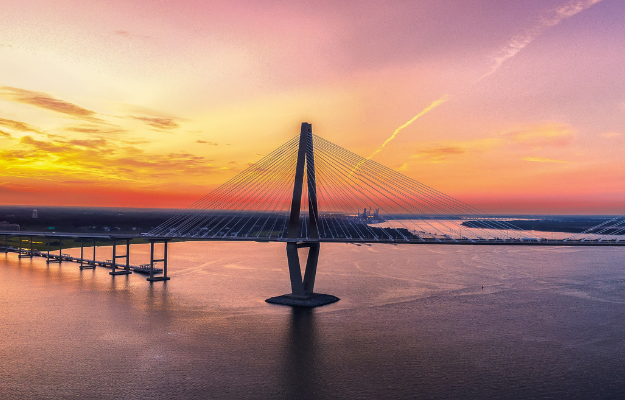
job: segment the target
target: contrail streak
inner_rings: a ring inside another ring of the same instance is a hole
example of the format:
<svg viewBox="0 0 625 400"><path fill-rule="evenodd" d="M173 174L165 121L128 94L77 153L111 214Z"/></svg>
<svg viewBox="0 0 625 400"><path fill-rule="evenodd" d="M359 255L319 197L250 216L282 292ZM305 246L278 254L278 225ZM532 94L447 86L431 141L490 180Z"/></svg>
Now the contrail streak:
<svg viewBox="0 0 625 400"><path fill-rule="evenodd" d="M494 64L492 68L478 79L478 81L491 75L498 70L505 61L515 56L520 51L528 45L545 31L545 30L558 24L562 21L571 17L603 0L576 0L555 9L549 13L549 15L542 18L539 23L528 29L524 32L513 37L509 43L494 56Z"/></svg>
<svg viewBox="0 0 625 400"><path fill-rule="evenodd" d="M574 0L549 12L538 23L521 34L514 36L508 44L493 57L495 62L492 68L478 79L478 82L496 72L505 61L513 57L520 51L528 45L545 31L545 30L558 24L562 21L571 17L602 1L603 0ZM351 172L350 175L364 163L376 155L391 141L395 138L400 131L411 124L419 118L448 100L451 96L447 94L432 103L422 111L407 122L396 129L392 135L377 149L368 157L357 164Z"/></svg>
<svg viewBox="0 0 625 400"><path fill-rule="evenodd" d="M369 160L376 155L390 142L394 139L400 131L407 127L415 121L432 110L450 99L452 97L448 94L446 94L438 99L434 101L419 113L412 118L408 121L396 129L390 137L377 149L368 157L357 164L350 173L350 177L355 170L359 168L363 163Z"/></svg>
<svg viewBox="0 0 625 400"><path fill-rule="evenodd" d="M391 141L396 137L399 132L427 113L450 99L451 96L449 94L445 94L445 95L438 99L433 102L423 110L408 121L396 129L390 137L377 149L366 159L370 159L376 155Z"/></svg>

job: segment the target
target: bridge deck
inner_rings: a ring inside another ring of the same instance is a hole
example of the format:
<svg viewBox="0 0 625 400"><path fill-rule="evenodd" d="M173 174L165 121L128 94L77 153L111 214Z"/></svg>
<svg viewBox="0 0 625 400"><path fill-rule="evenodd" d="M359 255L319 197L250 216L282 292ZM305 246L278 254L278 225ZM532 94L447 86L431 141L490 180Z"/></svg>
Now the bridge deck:
<svg viewBox="0 0 625 400"><path fill-rule="evenodd" d="M194 241L232 241L255 242L310 242L368 244L372 243L399 244L425 244L448 245L504 245L551 246L625 246L625 239L598 239L594 240L584 239L573 240L569 239L547 239L525 238L491 239L461 239L439 238L424 238L420 240L393 240L385 238L377 240L373 239L347 238L321 238L317 239L307 238L282 238L230 237L172 236L150 236L138 234L92 235L77 233L58 233L15 231L0 231L0 236L11 236L56 238L54 237L67 238L110 240L142 239L148 241L152 240L161 241L165 240Z"/></svg>
<svg viewBox="0 0 625 400"><path fill-rule="evenodd" d="M76 257L71 256L67 254L55 254L42 251L34 250L21 249L10 246L6 247L0 244L0 251L3 252L7 251L10 252L17 253L21 256L26 257L35 256L60 261L64 261L80 263L84 265L93 265L113 269L113 264L112 260L105 260L105 261L89 259ZM150 264L142 264L138 266L132 265L128 266L132 271L140 273L149 274L150 272ZM116 263L114 267L121 269L125 268L125 264ZM163 272L163 269L159 268L154 268L154 273L159 274Z"/></svg>

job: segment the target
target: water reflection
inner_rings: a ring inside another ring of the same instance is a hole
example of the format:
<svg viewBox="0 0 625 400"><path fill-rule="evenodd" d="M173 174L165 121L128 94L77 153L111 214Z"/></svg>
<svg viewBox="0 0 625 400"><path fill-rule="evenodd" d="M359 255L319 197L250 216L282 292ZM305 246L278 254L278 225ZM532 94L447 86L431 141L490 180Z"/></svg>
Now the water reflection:
<svg viewBox="0 0 625 400"><path fill-rule="evenodd" d="M319 381L321 364L318 356L317 329L314 310L309 308L294 307L288 321L288 327L284 330L287 334L286 338L285 370L283 375L285 379L284 386L285 391L284 398L293 399L312 399L319 398L317 392L320 385Z"/></svg>
<svg viewBox="0 0 625 400"><path fill-rule="evenodd" d="M3 364L0 398L217 398L340 399L417 398L526 398L547 397L616 398L623 392L625 309L625 270L622 266L622 249L519 248L415 246L411 247L326 245L318 279L319 290L341 296L341 302L314 310L274 306L263 302L268 293L283 293L287 281L282 244L190 243L177 243L171 259L172 281L150 283L140 274L111 277L107 268L80 271L77 263L45 264L45 259L19 260L15 254L0 257L0 302L3 306L0 353ZM137 260L149 256L148 245L136 245Z"/></svg>
<svg viewBox="0 0 625 400"><path fill-rule="evenodd" d="M153 311L166 311L164 312L174 311L171 302L167 284L167 281L160 282L149 282L149 286L147 287L145 304L146 304L148 310Z"/></svg>

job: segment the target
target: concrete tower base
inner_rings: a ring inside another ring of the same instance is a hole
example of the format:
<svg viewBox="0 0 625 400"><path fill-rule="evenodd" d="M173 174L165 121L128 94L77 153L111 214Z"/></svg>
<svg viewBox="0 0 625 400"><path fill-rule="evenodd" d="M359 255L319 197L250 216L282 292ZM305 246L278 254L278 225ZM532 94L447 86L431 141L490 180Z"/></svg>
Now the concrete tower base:
<svg viewBox="0 0 625 400"><path fill-rule="evenodd" d="M336 302L340 300L338 297L331 295L314 293L304 297L295 296L291 294L287 294L270 298L265 300L267 303L276 304L294 307L306 307L310 308L322 306Z"/></svg>

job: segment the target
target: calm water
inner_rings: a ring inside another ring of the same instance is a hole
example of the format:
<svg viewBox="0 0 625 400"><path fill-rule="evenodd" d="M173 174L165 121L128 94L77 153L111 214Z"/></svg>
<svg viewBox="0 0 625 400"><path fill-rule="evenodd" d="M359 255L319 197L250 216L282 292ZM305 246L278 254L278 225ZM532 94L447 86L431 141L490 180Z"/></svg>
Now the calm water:
<svg viewBox="0 0 625 400"><path fill-rule="evenodd" d="M0 255L0 398L132 398L298 399L527 398L621 398L625 392L625 249L404 245L322 245L316 291L340 296L341 302L310 311L266 304L263 299L289 291L284 244L232 243L175 243L170 246L172 281L150 285L142 275L110 277L106 269L80 271L75 263L45 265L44 259L18 259L15 254ZM147 260L147 246L132 246L133 264ZM109 249L98 249L101 260Z"/></svg>

